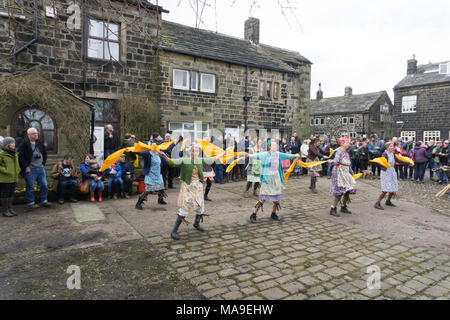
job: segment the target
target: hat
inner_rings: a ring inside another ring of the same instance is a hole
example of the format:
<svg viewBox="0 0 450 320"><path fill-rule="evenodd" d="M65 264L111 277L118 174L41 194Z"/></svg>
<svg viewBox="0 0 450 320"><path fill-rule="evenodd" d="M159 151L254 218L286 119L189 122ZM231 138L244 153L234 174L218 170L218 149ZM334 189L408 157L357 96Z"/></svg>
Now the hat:
<svg viewBox="0 0 450 320"><path fill-rule="evenodd" d="M4 148L8 145L12 143L15 143L15 139L11 137L5 137L2 142L2 147L4 147Z"/></svg>

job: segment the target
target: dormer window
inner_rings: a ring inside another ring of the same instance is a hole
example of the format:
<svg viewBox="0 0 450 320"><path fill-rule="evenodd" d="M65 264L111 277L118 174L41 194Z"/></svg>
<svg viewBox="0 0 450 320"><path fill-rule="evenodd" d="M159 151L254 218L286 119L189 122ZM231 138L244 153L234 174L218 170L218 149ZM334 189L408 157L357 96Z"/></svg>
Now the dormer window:
<svg viewBox="0 0 450 320"><path fill-rule="evenodd" d="M439 74L450 74L450 62L445 63L439 64Z"/></svg>

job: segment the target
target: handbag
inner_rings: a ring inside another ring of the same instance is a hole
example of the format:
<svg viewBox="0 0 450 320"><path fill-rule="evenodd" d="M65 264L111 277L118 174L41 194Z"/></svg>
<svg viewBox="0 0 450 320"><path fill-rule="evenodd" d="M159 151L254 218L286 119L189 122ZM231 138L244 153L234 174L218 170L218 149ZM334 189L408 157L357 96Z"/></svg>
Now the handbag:
<svg viewBox="0 0 450 320"><path fill-rule="evenodd" d="M89 179L85 180L85 181L78 184L78 192L82 194L88 194L89 192L90 187L90 183Z"/></svg>

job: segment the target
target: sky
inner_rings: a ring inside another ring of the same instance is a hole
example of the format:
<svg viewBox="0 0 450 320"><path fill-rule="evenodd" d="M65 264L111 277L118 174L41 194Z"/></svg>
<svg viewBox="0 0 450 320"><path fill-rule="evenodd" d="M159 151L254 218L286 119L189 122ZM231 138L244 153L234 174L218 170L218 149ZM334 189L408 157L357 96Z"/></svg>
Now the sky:
<svg viewBox="0 0 450 320"><path fill-rule="evenodd" d="M324 97L343 96L346 85L352 87L354 94L373 92L386 90L393 101L393 87L406 75L407 61L415 54L419 65L450 60L450 1L446 0L371 0L289 0L296 7L292 12L285 10L285 16L277 1L285 4L288 0L257 0L257 5L250 9L254 0L206 0L210 5L203 10L201 28L240 38L244 38L244 22L250 16L260 19L260 43L296 51L313 62L311 74L311 98L315 98L319 83L321 83ZM163 14L163 19L195 27L196 23L196 15L190 4L195 0L159 0L158 4L171 13Z"/></svg>

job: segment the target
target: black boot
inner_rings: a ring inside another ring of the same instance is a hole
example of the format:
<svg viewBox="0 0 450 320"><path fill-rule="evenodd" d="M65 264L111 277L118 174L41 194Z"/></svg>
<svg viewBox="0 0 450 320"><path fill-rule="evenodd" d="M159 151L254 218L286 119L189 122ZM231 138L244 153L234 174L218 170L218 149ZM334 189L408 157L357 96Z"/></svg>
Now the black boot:
<svg viewBox="0 0 450 320"><path fill-rule="evenodd" d="M162 193L160 190L158 193L158 204L166 205L167 203L164 199L165 194L163 190Z"/></svg>
<svg viewBox="0 0 450 320"><path fill-rule="evenodd" d="M143 210L142 205L145 200L144 197L140 196L142 197L139 197L137 202L135 206L135 208L139 210Z"/></svg>
<svg viewBox="0 0 450 320"><path fill-rule="evenodd" d="M335 217L340 217L339 213L337 212L336 208L331 208L330 213L330 215L337 216Z"/></svg>
<svg viewBox="0 0 450 320"><path fill-rule="evenodd" d="M389 200L388 199L385 203L386 206L396 207L396 205L395 205Z"/></svg>
<svg viewBox="0 0 450 320"><path fill-rule="evenodd" d="M271 220L272 219L276 221L280 221L281 219L277 216L276 212L272 212L271 216Z"/></svg>
<svg viewBox="0 0 450 320"><path fill-rule="evenodd" d="M384 210L384 209L380 204L379 202L376 202L374 206L375 208L380 210Z"/></svg>
<svg viewBox="0 0 450 320"><path fill-rule="evenodd" d="M253 212L250 217L250 221L253 223L257 223L256 216L255 212L254 214Z"/></svg>
<svg viewBox="0 0 450 320"><path fill-rule="evenodd" d="M195 228L200 231L204 231L204 230L200 225L200 220L202 220L202 216L197 214L195 218L195 221L193 225L194 227Z"/></svg>
<svg viewBox="0 0 450 320"><path fill-rule="evenodd" d="M7 217L11 217L15 216L9 211L8 203L8 199L6 198L2 199L1 200L4 211L3 214L3 216Z"/></svg>
<svg viewBox="0 0 450 320"><path fill-rule="evenodd" d="M348 210L346 205L341 207L341 211L342 213L351 214L351 211Z"/></svg>
<svg viewBox="0 0 450 320"><path fill-rule="evenodd" d="M178 215L175 224L171 233L171 237L175 240L179 240L180 238L177 232L180 225L181 225L183 218L184 217L182 217Z"/></svg>

